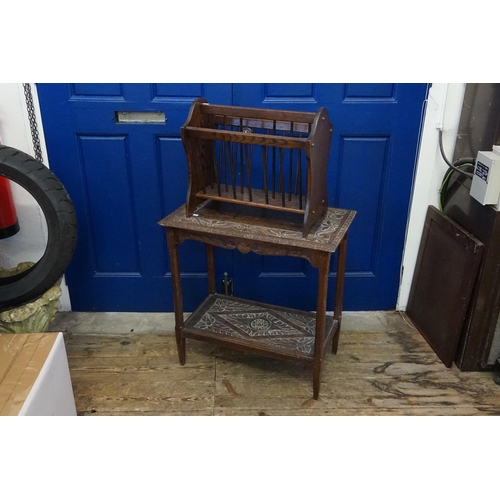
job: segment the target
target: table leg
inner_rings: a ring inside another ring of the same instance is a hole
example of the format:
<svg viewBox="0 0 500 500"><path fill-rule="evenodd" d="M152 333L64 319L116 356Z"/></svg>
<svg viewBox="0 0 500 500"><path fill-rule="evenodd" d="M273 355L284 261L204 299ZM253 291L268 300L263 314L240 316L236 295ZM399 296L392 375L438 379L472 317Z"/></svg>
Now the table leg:
<svg viewBox="0 0 500 500"><path fill-rule="evenodd" d="M175 320L175 329L176 341L179 359L181 365L184 365L186 360L185 345L185 338L183 334L183 328L184 324L183 315L182 292L181 285L178 252L178 244L176 240L176 235L174 230L170 228L167 228L167 236L170 258L171 272L173 291L173 296Z"/></svg>
<svg viewBox="0 0 500 500"><path fill-rule="evenodd" d="M215 266L214 259L214 249L212 245L206 243L207 266L208 288L208 294L212 294L216 293Z"/></svg>
<svg viewBox="0 0 500 500"><path fill-rule="evenodd" d="M327 295L328 287L328 280L330 257L330 253L323 253L318 268L318 289L316 313L315 348L314 349L313 374L313 398L318 399L319 395L324 348L324 340L326 320Z"/></svg>
<svg viewBox="0 0 500 500"><path fill-rule="evenodd" d="M338 321L337 327L332 344L332 352L336 355L338 346L341 326L344 285L346 262L347 234L346 233L340 244L339 249L336 282L336 293L334 313L334 319Z"/></svg>

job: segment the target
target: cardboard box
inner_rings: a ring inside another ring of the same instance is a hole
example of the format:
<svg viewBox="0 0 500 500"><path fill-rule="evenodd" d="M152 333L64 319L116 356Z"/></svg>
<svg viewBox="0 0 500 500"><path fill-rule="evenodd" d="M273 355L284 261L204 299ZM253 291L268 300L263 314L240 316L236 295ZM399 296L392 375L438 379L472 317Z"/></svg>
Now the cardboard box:
<svg viewBox="0 0 500 500"><path fill-rule="evenodd" d="M63 336L60 332L57 333L0 334L0 415L39 416L76 416L76 410Z"/></svg>

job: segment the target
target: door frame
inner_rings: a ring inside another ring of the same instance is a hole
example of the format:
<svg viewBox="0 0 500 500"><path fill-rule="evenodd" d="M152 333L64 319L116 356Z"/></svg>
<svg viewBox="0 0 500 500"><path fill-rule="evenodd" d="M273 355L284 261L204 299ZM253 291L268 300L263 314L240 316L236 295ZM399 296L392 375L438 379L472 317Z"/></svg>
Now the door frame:
<svg viewBox="0 0 500 500"><path fill-rule="evenodd" d="M401 270L401 277L396 310L405 311L407 306L423 229L428 205L438 206L439 189L448 166L444 161L440 152L439 143L439 124L443 129L443 146L448 159L452 158L458 131L466 83L435 83L430 85L422 122L420 147L417 152L415 173L413 182Z"/></svg>

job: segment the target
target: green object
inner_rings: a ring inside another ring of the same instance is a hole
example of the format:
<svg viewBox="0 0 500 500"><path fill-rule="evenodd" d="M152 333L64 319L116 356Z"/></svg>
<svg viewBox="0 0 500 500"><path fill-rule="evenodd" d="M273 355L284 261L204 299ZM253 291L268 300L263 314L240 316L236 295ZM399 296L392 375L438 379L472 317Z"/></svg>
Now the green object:
<svg viewBox="0 0 500 500"><path fill-rule="evenodd" d="M454 169L450 168L446 173L445 175L439 191L439 207L441 212L443 212L443 195L444 191L446 188L451 177L451 176L455 171ZM465 163L457 165L456 164L456 168L460 168L470 166L474 167L474 164L470 163Z"/></svg>
<svg viewBox="0 0 500 500"><path fill-rule="evenodd" d="M5 333L42 333L47 331L49 325L54 318L59 306L59 300L61 295L60 280L55 285L45 292L42 296L35 300L17 307L4 311L0 313L0 334ZM6 269L0 268L0 276L9 276L24 271L34 264L30 262L25 262L19 264L15 269Z"/></svg>

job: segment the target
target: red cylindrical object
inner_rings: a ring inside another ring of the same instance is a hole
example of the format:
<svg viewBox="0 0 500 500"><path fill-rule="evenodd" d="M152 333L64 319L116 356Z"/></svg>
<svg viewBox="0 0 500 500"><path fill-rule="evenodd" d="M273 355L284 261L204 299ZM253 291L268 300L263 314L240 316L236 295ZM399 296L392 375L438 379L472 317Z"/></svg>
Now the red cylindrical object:
<svg viewBox="0 0 500 500"><path fill-rule="evenodd" d="M17 233L20 229L9 180L4 177L0 176L0 239L4 239Z"/></svg>

